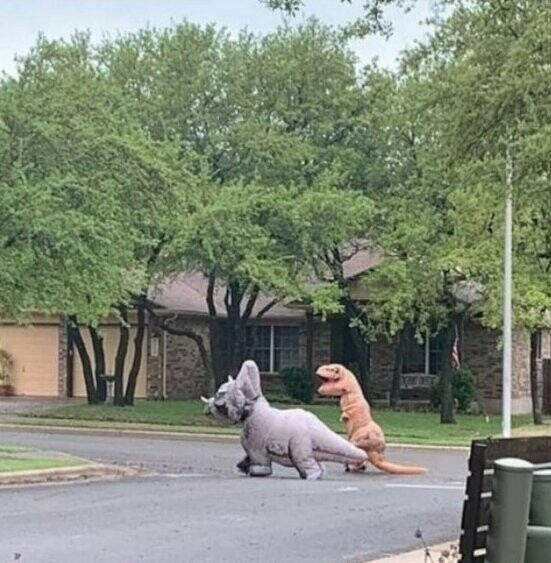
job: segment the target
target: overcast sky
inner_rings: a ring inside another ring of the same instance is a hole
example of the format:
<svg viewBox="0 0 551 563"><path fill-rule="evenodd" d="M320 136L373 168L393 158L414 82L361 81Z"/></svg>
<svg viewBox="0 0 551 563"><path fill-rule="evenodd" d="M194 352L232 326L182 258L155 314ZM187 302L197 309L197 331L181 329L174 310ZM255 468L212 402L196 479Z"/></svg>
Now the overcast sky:
<svg viewBox="0 0 551 563"><path fill-rule="evenodd" d="M272 30L284 21L281 14L269 10L256 0L20 0L2 2L0 21L0 69L12 74L15 70L14 55L26 53L34 43L39 32L43 32L49 38L68 37L75 30L90 30L95 39L101 38L102 34L132 31L148 26L163 27L185 19L199 24L214 23L235 32L246 27L251 31L263 33ZM418 24L429 15L431 0L418 0L417 7L408 14L395 10L388 11L388 17L394 22L395 34L390 40L372 38L353 42L352 46L363 63L377 56L381 65L392 67L401 50L423 36L425 29ZM352 5L342 4L337 0L308 0L304 11L294 22L315 14L323 22L338 25L352 19L360 13L362 0L354 0Z"/></svg>

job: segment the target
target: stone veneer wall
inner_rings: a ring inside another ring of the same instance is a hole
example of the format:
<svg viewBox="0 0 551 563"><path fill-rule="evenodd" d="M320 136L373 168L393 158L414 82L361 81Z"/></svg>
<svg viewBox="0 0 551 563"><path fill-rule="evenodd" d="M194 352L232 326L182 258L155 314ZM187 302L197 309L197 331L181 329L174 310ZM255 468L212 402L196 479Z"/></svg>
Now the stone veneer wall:
<svg viewBox="0 0 551 563"><path fill-rule="evenodd" d="M464 367L469 369L476 375L480 401L485 405L492 401L499 400L501 396L502 352L499 347L500 333L483 327L478 323L474 322L464 324L461 345L461 353Z"/></svg>
<svg viewBox="0 0 551 563"><path fill-rule="evenodd" d="M386 341L371 342L369 349L370 353L370 374L376 383L376 397L380 394L385 394L390 391L392 379L395 356L394 350L392 344Z"/></svg>
<svg viewBox="0 0 551 563"><path fill-rule="evenodd" d="M465 366L471 369L477 377L480 394L480 399L485 409L489 412L500 412L502 397L502 350L501 341L502 335L500 331L487 329L476 323L469 323L464 332L463 345L463 356ZM530 371L530 336L528 332L523 330L515 330L513 333L512 352L512 414L523 414L531 411Z"/></svg>
<svg viewBox="0 0 551 563"><path fill-rule="evenodd" d="M188 338L164 333L158 326L154 319L149 318L149 335L160 339L158 356L152 357L149 342L147 356L147 398L160 399L164 396L170 399L183 399L196 398L202 394L208 395L208 380L196 344ZM330 361L331 347L331 323L315 321L313 331L313 368ZM174 327L192 329L203 337L207 350L209 346L209 322L207 318L199 317L181 317L171 322ZM262 383L264 391L268 393L284 393L283 383L277 374L264 374ZM299 325L299 363L303 366L307 366L306 349L306 323ZM166 371L165 382L166 387L163 391L163 366ZM162 356L166 352L166 359Z"/></svg>
<svg viewBox="0 0 551 563"><path fill-rule="evenodd" d="M165 340L165 333L159 326L154 317L148 315L147 346L147 369L146 394L147 398L156 400L164 398L163 379L164 346ZM157 338L159 343L157 356L151 356L151 338Z"/></svg>
<svg viewBox="0 0 551 563"><path fill-rule="evenodd" d="M202 394L209 395L209 384L208 377L202 362L198 347L195 342L187 337L165 334L166 342L166 358L165 362L166 376L166 396L170 399L184 399L197 398ZM180 317L171 323L176 328L192 330L203 338L207 350L209 350L209 319L200 317Z"/></svg>
<svg viewBox="0 0 551 563"><path fill-rule="evenodd" d="M313 339L313 360L312 362L314 371L321 365L326 364L331 362L331 322L314 322ZM304 350L304 365L306 365L306 338L304 341L304 346L301 342L301 350Z"/></svg>
<svg viewBox="0 0 551 563"><path fill-rule="evenodd" d="M58 338L58 397L67 397L67 383L68 351L68 331L67 324L63 318L60 318Z"/></svg>
<svg viewBox="0 0 551 563"><path fill-rule="evenodd" d="M464 366L472 371L477 378L480 399L486 409L490 412L499 412L501 403L502 351L500 346L501 332L485 328L476 322L467 322L464 327L461 345L461 352ZM530 397L530 335L524 331L515 331L513 337L513 414L529 412L531 408ZM390 343L384 342L375 342L370 345L370 359L371 371L377 382L377 391L384 394L390 390L394 360L394 352ZM551 357L551 335L547 331L542 338L542 356L546 357L543 350L548 350Z"/></svg>

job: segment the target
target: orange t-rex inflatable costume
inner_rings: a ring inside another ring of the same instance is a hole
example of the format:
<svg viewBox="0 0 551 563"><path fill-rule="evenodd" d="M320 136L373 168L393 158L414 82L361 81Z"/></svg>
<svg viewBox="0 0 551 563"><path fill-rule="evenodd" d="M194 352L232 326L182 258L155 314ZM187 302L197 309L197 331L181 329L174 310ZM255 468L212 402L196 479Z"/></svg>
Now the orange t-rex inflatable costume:
<svg viewBox="0 0 551 563"><path fill-rule="evenodd" d="M345 422L349 441L354 445L367 453L369 462L382 471L393 474L411 475L427 473L427 469L422 467L406 466L391 463L385 459L386 444L384 434L380 426L372 419L370 407L363 394L359 384L354 374L340 364L330 364L319 367L316 374L325 381L317 390L323 396L340 396L341 420ZM366 469L366 462L346 466L347 470L362 471Z"/></svg>

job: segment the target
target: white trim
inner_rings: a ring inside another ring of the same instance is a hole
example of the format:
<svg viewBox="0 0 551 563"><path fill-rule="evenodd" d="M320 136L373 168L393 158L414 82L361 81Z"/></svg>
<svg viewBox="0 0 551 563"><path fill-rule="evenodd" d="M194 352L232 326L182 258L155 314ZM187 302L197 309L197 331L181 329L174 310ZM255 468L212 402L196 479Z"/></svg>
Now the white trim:
<svg viewBox="0 0 551 563"><path fill-rule="evenodd" d="M167 382L166 384L167 378L167 334L164 330L161 335L162 341L162 364L161 373L162 377L161 382L161 395L163 399L167 399L168 397L166 390L167 388Z"/></svg>
<svg viewBox="0 0 551 563"><path fill-rule="evenodd" d="M269 366L270 372L274 373L275 361L275 329L274 324L270 325L270 355Z"/></svg>
<svg viewBox="0 0 551 563"><path fill-rule="evenodd" d="M436 490L457 490L464 491L465 487L464 485L442 485L434 484L436 485L428 484L418 484L396 483L391 483L389 484L385 484L385 487L390 488L402 488L413 489Z"/></svg>

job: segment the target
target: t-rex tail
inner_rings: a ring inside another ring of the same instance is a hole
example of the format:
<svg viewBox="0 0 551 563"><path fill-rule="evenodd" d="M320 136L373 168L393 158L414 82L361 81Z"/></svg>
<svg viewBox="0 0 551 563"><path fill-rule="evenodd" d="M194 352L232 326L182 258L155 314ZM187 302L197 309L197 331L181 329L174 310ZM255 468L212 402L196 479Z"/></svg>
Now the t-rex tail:
<svg viewBox="0 0 551 563"><path fill-rule="evenodd" d="M416 475L425 474L428 470L426 468L415 466L406 466L392 463L386 460L382 454L374 452L370 452L368 456L369 462L381 471L391 474L408 475Z"/></svg>

